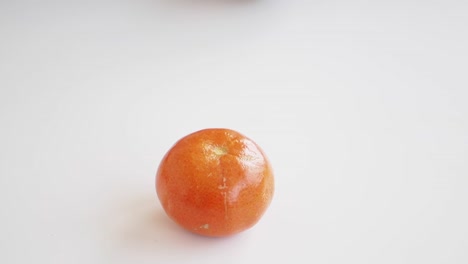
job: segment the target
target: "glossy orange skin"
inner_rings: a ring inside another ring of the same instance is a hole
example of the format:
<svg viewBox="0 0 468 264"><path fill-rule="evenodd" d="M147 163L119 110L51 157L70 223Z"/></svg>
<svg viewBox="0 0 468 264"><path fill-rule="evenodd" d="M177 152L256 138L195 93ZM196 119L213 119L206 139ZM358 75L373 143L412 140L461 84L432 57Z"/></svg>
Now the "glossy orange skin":
<svg viewBox="0 0 468 264"><path fill-rule="evenodd" d="M191 134L181 139L170 149L161 162L156 175L156 188L158 197L167 215L182 227L192 232L205 236L220 237L232 235L248 229L258 222L271 202L274 191L274 179L271 166L264 153L256 143L238 132L227 129L206 129Z"/></svg>

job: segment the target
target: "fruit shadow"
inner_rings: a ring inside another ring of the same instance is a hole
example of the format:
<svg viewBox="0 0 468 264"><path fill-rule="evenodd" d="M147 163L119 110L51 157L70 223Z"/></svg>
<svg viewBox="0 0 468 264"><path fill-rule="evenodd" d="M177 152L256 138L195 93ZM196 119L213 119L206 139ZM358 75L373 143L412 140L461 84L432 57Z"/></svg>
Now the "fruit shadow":
<svg viewBox="0 0 468 264"><path fill-rule="evenodd" d="M155 256L168 255L176 255L184 252L188 254L230 245L239 243L243 236L239 236L223 238L216 238L206 237L194 234L185 230L179 226L168 217L161 207L155 195L145 197L141 197L132 199L127 199L125 204L120 203L107 217L108 221L106 239L110 244L113 255L118 255L125 251L137 252Z"/></svg>
<svg viewBox="0 0 468 264"><path fill-rule="evenodd" d="M162 6L171 7L185 8L190 7L205 7L226 6L243 6L260 2L264 0L155 0L155 3Z"/></svg>

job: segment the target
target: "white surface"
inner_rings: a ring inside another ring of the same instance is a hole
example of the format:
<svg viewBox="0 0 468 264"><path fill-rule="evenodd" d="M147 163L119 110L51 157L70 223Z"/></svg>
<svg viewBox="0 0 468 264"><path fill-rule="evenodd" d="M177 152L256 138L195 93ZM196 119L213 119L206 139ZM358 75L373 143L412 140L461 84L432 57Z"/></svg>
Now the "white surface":
<svg viewBox="0 0 468 264"><path fill-rule="evenodd" d="M58 1L1 1L0 9L0 263L360 263L468 263L468 29L468 3L464 1L399 1L177 0L111 1L98 0L86 2ZM272 205L259 224L243 234L228 239L208 239L188 234L169 221L162 211L154 191L154 176L160 159L175 141L186 134L207 127L228 127L248 135L263 147L269 156L276 172L276 193Z"/></svg>

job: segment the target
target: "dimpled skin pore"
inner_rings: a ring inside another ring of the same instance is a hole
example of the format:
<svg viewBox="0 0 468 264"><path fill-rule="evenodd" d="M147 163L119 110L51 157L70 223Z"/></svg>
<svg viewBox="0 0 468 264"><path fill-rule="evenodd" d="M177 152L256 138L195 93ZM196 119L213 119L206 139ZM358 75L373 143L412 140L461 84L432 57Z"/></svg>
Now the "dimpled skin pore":
<svg viewBox="0 0 468 264"><path fill-rule="evenodd" d="M274 180L271 166L267 158L258 145L248 138L235 131L227 129L206 129L191 134L179 140L167 153L161 162L156 175L156 186L157 194L163 208L170 218L187 230L201 235L217 237L228 236L245 230L256 224L262 216L272 200L274 189Z"/></svg>

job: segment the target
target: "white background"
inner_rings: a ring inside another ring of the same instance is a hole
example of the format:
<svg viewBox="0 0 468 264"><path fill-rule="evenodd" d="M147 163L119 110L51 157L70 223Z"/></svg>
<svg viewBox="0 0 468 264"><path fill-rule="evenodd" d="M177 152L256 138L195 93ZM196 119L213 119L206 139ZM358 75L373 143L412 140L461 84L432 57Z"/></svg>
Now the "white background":
<svg viewBox="0 0 468 264"><path fill-rule="evenodd" d="M4 1L0 3L0 263L334 263L468 263L468 5L467 1L245 0ZM155 172L164 153L183 135L208 127L225 127L237 130L254 139L267 153L275 169L276 191L271 207L255 227L239 235L224 239L209 239L187 233L170 221L160 207L154 188Z"/></svg>

